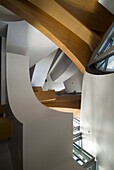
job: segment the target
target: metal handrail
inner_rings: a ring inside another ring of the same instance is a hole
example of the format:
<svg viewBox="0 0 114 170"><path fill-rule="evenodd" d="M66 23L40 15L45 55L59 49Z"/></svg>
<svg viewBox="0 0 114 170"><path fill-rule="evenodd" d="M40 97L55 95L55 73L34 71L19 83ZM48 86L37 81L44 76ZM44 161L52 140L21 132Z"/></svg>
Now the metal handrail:
<svg viewBox="0 0 114 170"><path fill-rule="evenodd" d="M107 59L108 58L113 55L114 55L114 46L111 46L113 47L109 47L111 48L107 50L102 54L98 56L100 57L95 58L89 65L90 66L94 64L96 64L103 60Z"/></svg>
<svg viewBox="0 0 114 170"><path fill-rule="evenodd" d="M92 167L93 169L93 166L96 167L96 164L95 157L93 156L85 150L82 148L77 144L76 143L77 141L82 140L82 132L78 132L80 128L80 126L77 126L72 129L78 130L77 131L77 133L73 135L73 152L74 158L80 165L79 161L83 162L82 163L82 166L87 169L88 168ZM75 119L77 122L81 122L79 120ZM76 156L76 160L75 158Z"/></svg>

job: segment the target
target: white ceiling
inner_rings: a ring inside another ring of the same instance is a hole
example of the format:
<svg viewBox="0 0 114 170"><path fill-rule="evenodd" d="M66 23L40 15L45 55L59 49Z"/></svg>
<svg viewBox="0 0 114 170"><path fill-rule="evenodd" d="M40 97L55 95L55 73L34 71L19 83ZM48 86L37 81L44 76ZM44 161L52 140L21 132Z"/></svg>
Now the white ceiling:
<svg viewBox="0 0 114 170"><path fill-rule="evenodd" d="M0 5L0 21L16 21L21 20L18 16L9 10L4 7Z"/></svg>

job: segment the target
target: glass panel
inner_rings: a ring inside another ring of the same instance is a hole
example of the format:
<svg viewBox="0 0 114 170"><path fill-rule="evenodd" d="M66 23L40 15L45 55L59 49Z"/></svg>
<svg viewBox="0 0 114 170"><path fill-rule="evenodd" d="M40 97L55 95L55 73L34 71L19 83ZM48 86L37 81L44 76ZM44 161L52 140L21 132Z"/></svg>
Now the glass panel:
<svg viewBox="0 0 114 170"><path fill-rule="evenodd" d="M76 127L80 125L80 121L78 119L74 118L73 119L73 127Z"/></svg>
<svg viewBox="0 0 114 170"><path fill-rule="evenodd" d="M96 68L102 71L108 71L106 72L113 71L114 71L114 55L113 55L108 58L100 62L96 65Z"/></svg>
<svg viewBox="0 0 114 170"><path fill-rule="evenodd" d="M108 36L100 48L95 57L96 58L97 57L104 52L110 48L110 47L114 46L114 27L112 33L109 38Z"/></svg>
<svg viewBox="0 0 114 170"><path fill-rule="evenodd" d="M114 71L114 55L112 56L108 59L108 62L106 71Z"/></svg>
<svg viewBox="0 0 114 170"><path fill-rule="evenodd" d="M114 35L110 40L108 44L107 45L107 46L103 52L107 50L111 47L114 46Z"/></svg>
<svg viewBox="0 0 114 170"><path fill-rule="evenodd" d="M73 131L73 135L75 135L79 134L80 130L76 130L74 129Z"/></svg>
<svg viewBox="0 0 114 170"><path fill-rule="evenodd" d="M83 162L80 160L77 162L81 165L83 165Z"/></svg>
<svg viewBox="0 0 114 170"><path fill-rule="evenodd" d="M102 70L103 72L105 65L105 60L104 60L100 62L96 65L96 68Z"/></svg>
<svg viewBox="0 0 114 170"><path fill-rule="evenodd" d="M73 153L78 157L84 162L86 162L90 160L91 158L89 155L80 148L76 146L75 146L73 150Z"/></svg>
<svg viewBox="0 0 114 170"><path fill-rule="evenodd" d="M79 140L74 142L76 144L82 148L82 139Z"/></svg>
<svg viewBox="0 0 114 170"><path fill-rule="evenodd" d="M75 155L73 155L73 159L77 161L79 158Z"/></svg>
<svg viewBox="0 0 114 170"><path fill-rule="evenodd" d="M93 156L91 155L86 151L82 148L82 133L80 131L80 120L79 120L75 118L73 118L73 159L77 161L78 163L84 167L84 169L88 170L95 170L95 168L93 169L93 164L97 164L96 163Z"/></svg>
<svg viewBox="0 0 114 170"><path fill-rule="evenodd" d="M114 47L114 27L112 27L112 28L104 41L96 54L94 58L97 58L106 51L109 50L113 45ZM108 58L106 58L106 55L105 57L106 59L104 59L98 63L94 65L96 66L95 67L99 70L107 72L105 71L109 72L110 71L114 71L114 55L113 55Z"/></svg>

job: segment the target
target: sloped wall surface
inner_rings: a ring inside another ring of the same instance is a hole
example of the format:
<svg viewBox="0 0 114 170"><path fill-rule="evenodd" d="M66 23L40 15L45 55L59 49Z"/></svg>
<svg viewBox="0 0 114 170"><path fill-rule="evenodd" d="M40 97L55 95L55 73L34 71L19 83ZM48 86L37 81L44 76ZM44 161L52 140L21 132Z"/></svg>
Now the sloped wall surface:
<svg viewBox="0 0 114 170"><path fill-rule="evenodd" d="M43 87L46 79L47 77L47 75L53 60L57 51L56 49L54 52L53 52L49 55L38 62L35 67L32 79L32 85L34 86L38 86Z"/></svg>

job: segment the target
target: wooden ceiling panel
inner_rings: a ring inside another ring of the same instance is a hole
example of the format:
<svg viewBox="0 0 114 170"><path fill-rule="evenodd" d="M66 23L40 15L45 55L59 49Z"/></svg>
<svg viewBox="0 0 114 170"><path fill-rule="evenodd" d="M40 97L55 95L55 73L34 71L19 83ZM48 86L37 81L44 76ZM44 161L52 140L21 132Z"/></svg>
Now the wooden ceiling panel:
<svg viewBox="0 0 114 170"><path fill-rule="evenodd" d="M62 51L66 53L66 54L77 66L81 71L83 74L84 72L92 53L90 48L88 44L78 36L62 24L49 15L39 8L26 1L10 0L5 0L1 1L0 2L1 4L15 13L19 16L27 21L32 25L42 32L44 34L58 46ZM94 41L94 39L92 40L91 38L91 41ZM98 40L97 44L99 42Z"/></svg>
<svg viewBox="0 0 114 170"><path fill-rule="evenodd" d="M72 15L64 8L55 1L53 0L28 0L28 1L36 6L42 10L47 14L49 15L62 24L71 31L79 37L88 44L91 49L94 50L98 44L98 43L100 40L99 36L93 32L91 31L82 23L75 17ZM94 38L94 42L93 40Z"/></svg>
<svg viewBox="0 0 114 170"><path fill-rule="evenodd" d="M55 1L59 4L71 14L87 27L93 30L101 32L106 32L106 31L109 27L113 21L114 19L114 15L113 15L99 3L98 2L97 0L65 0L57 0Z"/></svg>

